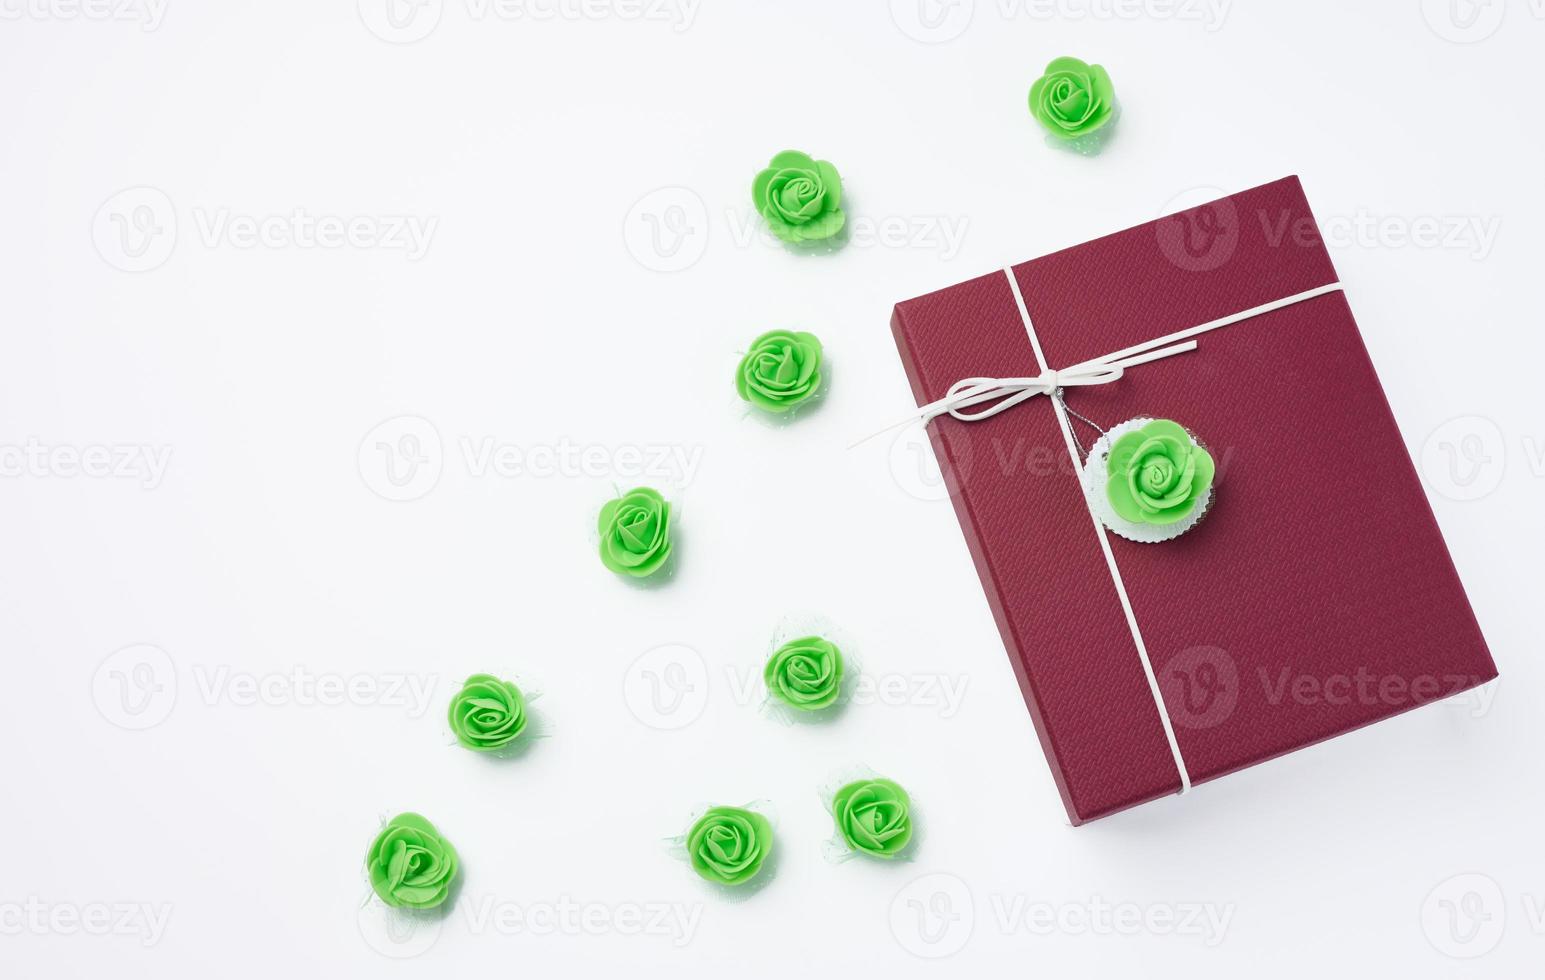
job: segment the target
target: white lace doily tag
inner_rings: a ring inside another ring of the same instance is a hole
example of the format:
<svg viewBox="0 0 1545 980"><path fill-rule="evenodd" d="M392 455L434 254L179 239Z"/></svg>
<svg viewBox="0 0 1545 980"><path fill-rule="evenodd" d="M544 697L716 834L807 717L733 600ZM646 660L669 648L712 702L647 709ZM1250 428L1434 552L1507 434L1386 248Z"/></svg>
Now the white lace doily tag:
<svg viewBox="0 0 1545 980"><path fill-rule="evenodd" d="M1092 511L1109 530L1121 537L1139 543L1157 543L1171 540L1191 529L1204 518L1214 499L1214 488L1209 487L1206 499L1190 515L1176 523L1164 525L1143 524L1127 521L1116 514L1109 501L1106 490L1108 479L1107 459L1112 446L1120 437L1153 421L1151 417L1139 417L1122 422L1105 432L1092 446L1083 467L1080 480ZM1201 445L1188 430L1194 444Z"/></svg>

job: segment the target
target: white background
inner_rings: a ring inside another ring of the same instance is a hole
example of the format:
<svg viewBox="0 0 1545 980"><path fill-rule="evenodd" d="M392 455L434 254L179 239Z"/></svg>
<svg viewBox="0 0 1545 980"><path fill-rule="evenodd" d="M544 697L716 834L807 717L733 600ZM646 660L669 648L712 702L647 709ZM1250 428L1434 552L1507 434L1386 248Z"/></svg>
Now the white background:
<svg viewBox="0 0 1545 980"><path fill-rule="evenodd" d="M393 25L380 2L0 0L1 481L0 972L13 977L546 974L580 966L653 976L921 975L965 968L986 975L1520 975L1545 956L1539 629L1545 416L1540 410L1541 3L1198 3L992 0L594 5L432 0ZM887 325L893 302L1289 173L1300 173L1503 677L1493 686L1076 831L1065 820L957 525L910 444L842 448L912 405ZM461 850L465 883L446 917L387 932L360 865L381 819L405 808L425 812ZM878 686L831 725L790 727L767 717L744 685L781 629L832 628ZM841 168L852 236L836 255L795 256L760 233L747 199L755 171L784 147L808 149ZM816 790L833 771L862 762L913 790L926 828L916 861L897 867L822 858L830 827ZM778 809L777 876L749 900L727 902L660 847L702 804L764 799ZM743 345L772 326L812 329L828 346L831 394L819 410L783 428L749 417L730 384ZM1107 65L1125 111L1104 154L1086 159L1048 145L1024 107L1028 84L1061 53ZM595 558L593 516L610 493L646 481L677 503L679 574L658 589L619 582ZM534 690L543 738L521 759L501 763L455 748L443 719L450 692L472 671L500 672ZM352 223L352 241L317 243L317 220ZM662 450L678 462L637 475Z"/></svg>

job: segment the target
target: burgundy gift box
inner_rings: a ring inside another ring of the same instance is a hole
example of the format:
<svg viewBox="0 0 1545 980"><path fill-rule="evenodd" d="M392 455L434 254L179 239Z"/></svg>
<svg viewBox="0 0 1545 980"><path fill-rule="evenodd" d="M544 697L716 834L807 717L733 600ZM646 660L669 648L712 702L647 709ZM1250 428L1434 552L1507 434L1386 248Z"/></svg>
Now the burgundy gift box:
<svg viewBox="0 0 1545 980"><path fill-rule="evenodd" d="M1496 671L1342 291L1333 291L1200 335L1196 350L1138 366L1110 384L1065 389L1066 408L1105 428L1144 415L1174 419L1197 435L1217 462L1214 504L1197 526L1168 543L1136 543L1097 529L1050 397L1035 397L985 420L967 423L945 415L929 423L932 443L1024 695L1071 819L1079 824L1182 789L1179 755L1194 785L1489 681ZM1291 177L1012 267L1046 365L1063 368L1337 281L1298 179ZM1042 372L1007 274L1002 270L896 305L891 325L919 405L938 400L959 379L1029 377ZM1075 419L1072 432L1086 451L1098 433ZM1132 622L1123 609L1112 564L1130 599ZM1138 651L1139 635L1152 666L1152 684Z"/></svg>

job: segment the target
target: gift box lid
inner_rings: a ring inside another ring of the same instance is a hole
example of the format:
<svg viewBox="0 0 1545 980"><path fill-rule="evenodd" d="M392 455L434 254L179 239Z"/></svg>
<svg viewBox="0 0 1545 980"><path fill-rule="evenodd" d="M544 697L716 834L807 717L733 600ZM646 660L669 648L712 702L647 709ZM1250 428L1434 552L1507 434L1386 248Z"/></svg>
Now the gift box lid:
<svg viewBox="0 0 1545 980"><path fill-rule="evenodd" d="M1197 526L1171 542L1136 543L1100 530L1085 500L1078 469L1050 399L1038 396L988 419L969 423L941 415L927 426L954 505L1070 818L1077 824L1180 790L1182 766L1194 785L1486 682L1497 673L1343 293L1334 291L1201 335L1195 351L1134 367L1114 383L1064 390L1075 436L1085 451L1101 429L1141 416L1175 419L1205 443L1216 464L1213 504ZM1046 365L1062 368L1338 280L1297 177L1290 177L898 304L892 328L919 406L940 398L960 378L1037 376L1043 366L1029 337L1032 328ZM1151 664L1152 684L1139 654L1138 636ZM1131 623L1121 601L1118 578L1130 602ZM1033 329L1019 312L1016 284Z"/></svg>

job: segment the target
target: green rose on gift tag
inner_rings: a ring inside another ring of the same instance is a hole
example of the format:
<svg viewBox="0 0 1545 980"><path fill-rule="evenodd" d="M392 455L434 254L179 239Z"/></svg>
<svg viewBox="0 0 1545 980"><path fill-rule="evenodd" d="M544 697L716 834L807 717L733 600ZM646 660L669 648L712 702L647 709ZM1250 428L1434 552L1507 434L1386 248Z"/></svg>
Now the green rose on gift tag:
<svg viewBox="0 0 1545 980"><path fill-rule="evenodd" d="M839 789L834 797L832 811L839 832L846 843L855 850L881 858L893 858L910 843L913 830L910 809L910 798L904 789L889 779L877 778L852 782Z"/></svg>
<svg viewBox="0 0 1545 980"><path fill-rule="evenodd" d="M481 751L491 751L504 747L517 738L526 727L527 717L524 695L514 684L486 674L476 674L467 679L462 689L453 696L448 711L450 726L458 742L466 748Z"/></svg>
<svg viewBox="0 0 1545 980"><path fill-rule="evenodd" d="M845 221L845 214L841 209L841 182L836 168L827 161L818 161L799 151L787 150L774 156L768 167L757 174L753 183L753 203L776 236L786 242L795 243L828 239L840 231Z"/></svg>
<svg viewBox="0 0 1545 980"><path fill-rule="evenodd" d="M824 638L811 636L789 641L778 648L768 660L764 669L764 680L773 697L792 708L805 711L813 711L827 707L834 703L839 694L844 670L843 658L837 646Z"/></svg>
<svg viewBox="0 0 1545 980"><path fill-rule="evenodd" d="M1215 469L1211 455L1182 427L1173 421L1161 419L1152 421L1117 438L1107 458L1107 496L1112 507L1121 518L1134 523L1159 525L1172 524L1184 519L1206 499L1213 482Z"/></svg>
<svg viewBox="0 0 1545 980"><path fill-rule="evenodd" d="M722 806L711 808L693 824L687 835L686 845L690 862L697 874L709 881L726 885L740 885L750 881L759 873L773 846L771 825L766 817L749 809Z"/></svg>
<svg viewBox="0 0 1545 980"><path fill-rule="evenodd" d="M757 337L737 368L736 385L740 397L755 406L770 412L785 412L811 399L820 389L822 378L820 370L823 348L818 338L807 332L773 330Z"/></svg>
<svg viewBox="0 0 1545 980"><path fill-rule="evenodd" d="M651 488L641 487L629 491L619 498L606 503L600 513L598 523L601 538L600 555L607 568L619 574L640 578L654 574L665 564L672 551L669 525L670 507L659 492Z"/></svg>
<svg viewBox="0 0 1545 980"><path fill-rule="evenodd" d="M373 841L367 854L366 865L373 890L388 905L399 908L428 909L437 907L445 901L458 870L458 854L428 820L416 813L403 813L393 818Z"/></svg>
<svg viewBox="0 0 1545 980"><path fill-rule="evenodd" d="M1032 84L1029 94L1029 107L1032 114L1046 129L1059 138L1071 139L1091 133L1103 127L1111 118L1116 103L1113 85L1106 70L1101 65L1090 65L1071 57L1058 57L1051 62L1043 75Z"/></svg>

